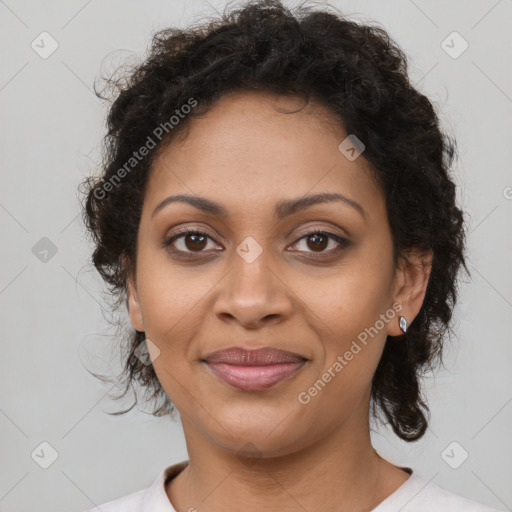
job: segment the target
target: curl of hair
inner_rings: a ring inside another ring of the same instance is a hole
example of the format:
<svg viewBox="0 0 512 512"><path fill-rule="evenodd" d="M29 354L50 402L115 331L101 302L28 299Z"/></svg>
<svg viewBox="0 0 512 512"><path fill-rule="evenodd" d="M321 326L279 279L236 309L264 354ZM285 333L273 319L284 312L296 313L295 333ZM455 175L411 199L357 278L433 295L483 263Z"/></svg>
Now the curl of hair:
<svg viewBox="0 0 512 512"><path fill-rule="evenodd" d="M262 91L280 95L292 94L324 106L348 133L356 135L365 145L364 156L385 196L392 238L395 265L413 249L434 252L426 294L420 312L399 340L388 338L372 382L372 412L374 417L385 418L401 439L411 442L422 437L428 425L429 408L422 396L420 378L441 358L444 336L449 331L453 308L458 297L457 276L461 264L467 270L464 255L465 238L463 213L456 205L456 187L449 174L455 152L455 141L441 132L437 115L431 102L410 84L406 56L382 27L349 21L343 14L301 5L292 12L276 0L261 0L251 2L202 24L184 29L169 28L155 34L147 57L127 73L107 79L113 98L108 114L101 175L87 178L82 184L85 190L83 218L94 243L93 264L109 286L118 307L126 300L127 277L136 270L136 242L145 189L155 155L174 137L185 130L189 118L203 115L222 96L234 91ZM145 388L151 399L163 398L164 402L152 413L157 416L172 413L174 406L162 389L152 366L143 364L134 353L145 338L144 333L132 330L124 338L124 395L135 382ZM113 187L106 186L153 132L192 98L196 99L198 105L159 141L155 148ZM110 99L96 91L103 100Z"/></svg>

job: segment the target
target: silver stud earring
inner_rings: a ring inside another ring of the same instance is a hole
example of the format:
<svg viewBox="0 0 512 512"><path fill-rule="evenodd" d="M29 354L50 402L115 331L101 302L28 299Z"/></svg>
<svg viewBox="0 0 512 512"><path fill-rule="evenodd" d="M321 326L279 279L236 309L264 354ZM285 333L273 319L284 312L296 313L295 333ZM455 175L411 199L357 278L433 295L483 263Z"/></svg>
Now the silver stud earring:
<svg viewBox="0 0 512 512"><path fill-rule="evenodd" d="M404 316L399 316L399 326L401 330L405 333L407 329L407 322Z"/></svg>

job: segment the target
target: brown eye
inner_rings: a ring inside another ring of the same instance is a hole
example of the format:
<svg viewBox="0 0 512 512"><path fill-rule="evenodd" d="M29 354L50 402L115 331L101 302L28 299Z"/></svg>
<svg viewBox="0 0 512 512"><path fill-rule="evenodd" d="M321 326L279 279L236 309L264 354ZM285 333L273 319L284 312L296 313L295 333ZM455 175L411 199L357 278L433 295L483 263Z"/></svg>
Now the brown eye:
<svg viewBox="0 0 512 512"><path fill-rule="evenodd" d="M207 237L203 235L197 234L185 234L184 237L184 241L186 248L192 251L196 251L197 250L201 251L206 245Z"/></svg>
<svg viewBox="0 0 512 512"><path fill-rule="evenodd" d="M302 241L306 241L304 244L308 250L304 250L298 249L298 251L313 254L313 258L317 257L314 253L318 253L318 257L334 255L350 246L351 242L347 239L333 233L320 231L314 231L303 235L292 247L299 246ZM331 245L330 250L325 250Z"/></svg>
<svg viewBox="0 0 512 512"><path fill-rule="evenodd" d="M213 252L206 250L210 240L213 246L213 251L219 250L214 239L204 232L191 229L185 229L178 233L173 235L165 240L162 245L163 248L167 248L174 256L184 258L200 256L209 256ZM298 246L302 243L306 246L305 249L295 249L300 253L302 252L309 253L312 259L317 258L333 256L350 246L351 242L347 239L333 233L320 231L315 231L305 234L291 247ZM331 244L333 246L328 250Z"/></svg>
<svg viewBox="0 0 512 512"><path fill-rule="evenodd" d="M202 254L207 246L210 239L213 243L213 239L206 233L195 230L184 230L164 240L163 247L168 247L171 252L177 254L181 254L188 257L194 253Z"/></svg>
<svg viewBox="0 0 512 512"><path fill-rule="evenodd" d="M315 251L321 251L325 249L328 245L329 237L321 233L315 233L307 236L308 243L308 247L312 248Z"/></svg>

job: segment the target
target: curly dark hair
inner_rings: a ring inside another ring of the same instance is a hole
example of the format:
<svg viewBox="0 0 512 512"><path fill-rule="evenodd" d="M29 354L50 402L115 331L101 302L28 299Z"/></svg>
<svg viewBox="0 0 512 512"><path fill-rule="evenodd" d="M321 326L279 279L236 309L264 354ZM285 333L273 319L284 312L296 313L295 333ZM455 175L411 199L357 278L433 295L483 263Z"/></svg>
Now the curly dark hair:
<svg viewBox="0 0 512 512"><path fill-rule="evenodd" d="M371 417L388 421L396 435L409 442L421 438L428 427L430 412L421 388L421 378L441 361L445 333L453 334L450 322L459 293L457 276L462 264L469 275L465 260L465 236L463 212L456 205L456 187L449 174L456 152L456 140L441 131L439 119L431 102L409 83L407 57L379 24L360 24L340 13L301 4L292 11L276 0L248 1L236 9L186 29L169 28L155 33L147 57L133 67L106 78L106 89L95 93L103 100L110 100L101 176L87 178L81 183L85 190L83 218L94 243L93 263L107 284L116 309L126 302L127 278L136 268L136 241L146 186L156 153L187 126L188 119L205 114L217 99L232 91L255 90L281 95L295 95L325 106L344 129L365 143L364 156L385 196L393 244L395 266L412 248L434 253L424 302L417 316L399 340L388 338L371 384ZM152 364L143 364L135 352L146 336L129 326L122 338L124 348L122 381L124 389L118 399L138 383L152 399L163 398L164 402L151 413L156 416L173 413L175 407L162 389ZM147 154L135 161L134 152L144 146ZM172 116L183 118L180 123L171 123ZM193 102L196 108L183 107Z"/></svg>

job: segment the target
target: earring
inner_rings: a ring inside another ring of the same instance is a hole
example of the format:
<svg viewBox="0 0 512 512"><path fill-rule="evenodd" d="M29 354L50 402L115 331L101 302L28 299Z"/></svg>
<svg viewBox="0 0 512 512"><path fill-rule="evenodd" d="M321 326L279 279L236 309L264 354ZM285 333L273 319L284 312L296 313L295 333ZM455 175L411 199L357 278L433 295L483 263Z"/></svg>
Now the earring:
<svg viewBox="0 0 512 512"><path fill-rule="evenodd" d="M399 316L399 326L401 330L405 333L407 329L407 322L404 316Z"/></svg>

